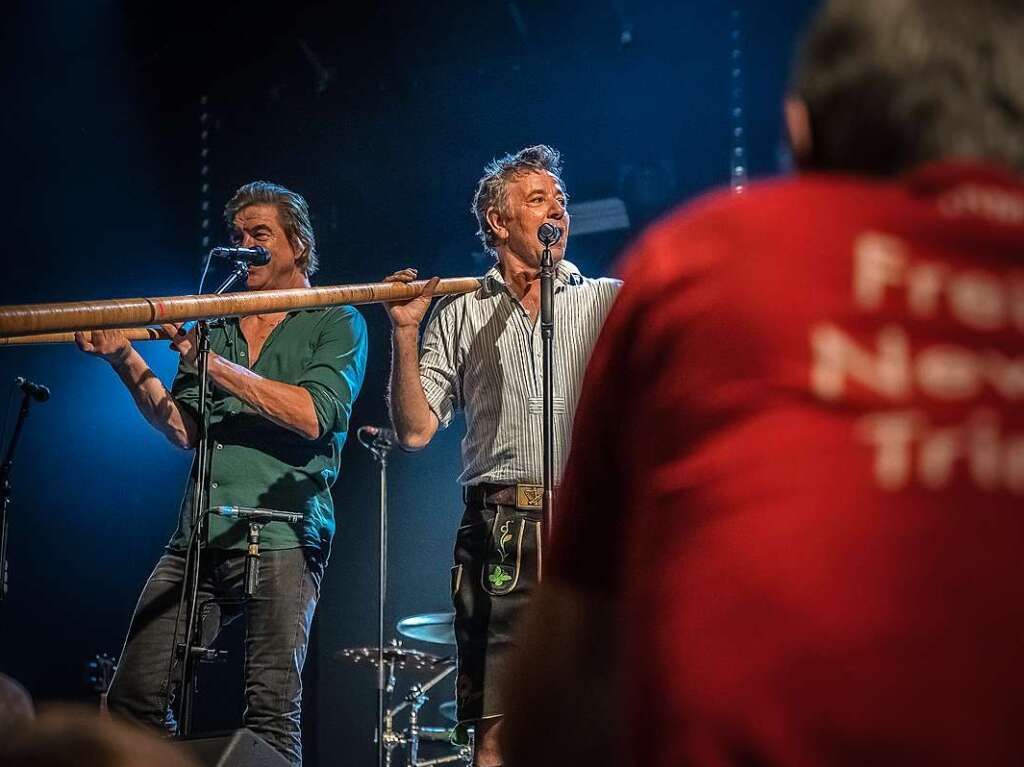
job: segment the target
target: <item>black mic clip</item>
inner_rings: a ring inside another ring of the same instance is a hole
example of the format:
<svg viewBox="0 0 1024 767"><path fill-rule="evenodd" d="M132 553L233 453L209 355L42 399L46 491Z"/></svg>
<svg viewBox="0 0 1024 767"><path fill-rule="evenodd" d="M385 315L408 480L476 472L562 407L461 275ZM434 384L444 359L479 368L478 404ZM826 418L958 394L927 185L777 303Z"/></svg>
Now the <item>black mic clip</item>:
<svg viewBox="0 0 1024 767"><path fill-rule="evenodd" d="M364 425L357 430L357 438L359 443L374 453L385 453L397 446L403 449L396 433L393 429L368 425Z"/></svg>
<svg viewBox="0 0 1024 767"><path fill-rule="evenodd" d="M17 376L14 382L28 397L38 402L46 402L50 397L50 389L44 385L38 384L24 378L25 377Z"/></svg>

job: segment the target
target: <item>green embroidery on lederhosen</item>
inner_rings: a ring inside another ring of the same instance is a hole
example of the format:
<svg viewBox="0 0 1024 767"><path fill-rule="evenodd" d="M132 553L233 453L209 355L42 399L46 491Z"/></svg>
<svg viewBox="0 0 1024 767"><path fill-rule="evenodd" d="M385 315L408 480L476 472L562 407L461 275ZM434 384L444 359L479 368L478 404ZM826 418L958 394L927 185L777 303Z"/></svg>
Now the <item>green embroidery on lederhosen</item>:
<svg viewBox="0 0 1024 767"><path fill-rule="evenodd" d="M489 549L481 574L483 587L488 593L498 596L511 592L518 582L521 560L522 539L526 520L516 518L506 510L499 507L492 525Z"/></svg>
<svg viewBox="0 0 1024 767"><path fill-rule="evenodd" d="M498 549L503 561L507 558L508 554L506 547L507 544L512 541L513 536L509 531L512 524L512 520L506 520L501 526L499 533L499 538L497 543Z"/></svg>
<svg viewBox="0 0 1024 767"><path fill-rule="evenodd" d="M513 579L514 575L512 568L504 565L491 565L491 571L488 576L488 580L494 588L499 589L508 581Z"/></svg>

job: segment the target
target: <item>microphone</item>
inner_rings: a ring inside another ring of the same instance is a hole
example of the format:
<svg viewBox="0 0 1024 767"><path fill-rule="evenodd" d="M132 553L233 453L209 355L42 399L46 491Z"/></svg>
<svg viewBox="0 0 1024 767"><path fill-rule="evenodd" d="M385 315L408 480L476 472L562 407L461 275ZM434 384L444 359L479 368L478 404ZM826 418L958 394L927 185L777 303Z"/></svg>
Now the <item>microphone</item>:
<svg viewBox="0 0 1024 767"><path fill-rule="evenodd" d="M39 402L46 402L50 397L50 390L44 385L38 384L19 376L15 378L15 383L22 391L33 399Z"/></svg>
<svg viewBox="0 0 1024 767"><path fill-rule="evenodd" d="M230 519L237 519L258 522L272 522L276 521L292 523L302 522L303 517L302 513L279 511L266 509L232 506L218 506L210 508L210 512Z"/></svg>
<svg viewBox="0 0 1024 767"><path fill-rule="evenodd" d="M544 223L538 229L537 235L539 240L545 247L549 247L559 242L563 234L562 228L550 223Z"/></svg>
<svg viewBox="0 0 1024 767"><path fill-rule="evenodd" d="M251 248L241 247L235 247L219 246L213 248L210 252L210 256L245 262L253 266L263 266L270 262L270 255L268 250L261 246L256 246Z"/></svg>
<svg viewBox="0 0 1024 767"><path fill-rule="evenodd" d="M362 443L365 437L371 438L375 441L391 444L397 444L399 441L396 433L393 429L380 427L369 425L364 425L357 430L357 435Z"/></svg>

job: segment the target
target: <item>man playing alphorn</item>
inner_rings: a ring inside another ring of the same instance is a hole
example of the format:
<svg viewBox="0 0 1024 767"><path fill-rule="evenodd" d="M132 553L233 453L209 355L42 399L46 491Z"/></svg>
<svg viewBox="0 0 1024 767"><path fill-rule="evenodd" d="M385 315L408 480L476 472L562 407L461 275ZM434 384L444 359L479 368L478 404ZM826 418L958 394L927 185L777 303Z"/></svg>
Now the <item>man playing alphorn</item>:
<svg viewBox="0 0 1024 767"><path fill-rule="evenodd" d="M209 425L210 505L264 508L302 513L302 523L270 522L262 529L259 586L246 604L245 723L294 764L301 764L301 675L310 628L335 526L330 488L337 477L352 406L363 382L367 345L365 321L353 307L345 306L231 318L211 329ZM180 626L174 639L175 620L184 574L184 552L191 530L192 481L187 482L179 524L140 597L108 697L111 710L155 727L167 726L180 673L167 688L168 655L185 630ZM254 182L241 187L224 209L235 243L244 247L263 246L270 254L269 264L250 268L247 288L259 290L309 287L317 262L315 239L304 198L271 182ZM105 358L128 388L143 416L177 448L194 449L197 436L196 406L198 401L195 331L184 333L179 325L164 325L182 359L169 392L119 330L95 331L75 335L81 350ZM200 601L241 595L248 524L210 516L200 574ZM233 615L214 603L203 626L204 646Z"/></svg>

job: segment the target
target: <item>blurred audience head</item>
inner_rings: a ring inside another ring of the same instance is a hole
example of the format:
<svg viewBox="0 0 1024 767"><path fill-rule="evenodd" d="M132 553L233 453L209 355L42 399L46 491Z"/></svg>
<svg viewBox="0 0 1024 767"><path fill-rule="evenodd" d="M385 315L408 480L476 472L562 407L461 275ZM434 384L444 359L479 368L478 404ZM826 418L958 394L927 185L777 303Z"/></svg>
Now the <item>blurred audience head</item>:
<svg viewBox="0 0 1024 767"><path fill-rule="evenodd" d="M11 733L22 729L35 718L35 711L31 696L20 683L8 676L0 673L0 743L6 741Z"/></svg>
<svg viewBox="0 0 1024 767"><path fill-rule="evenodd" d="M1024 171L1024 4L1020 0L828 0L822 6L806 34L796 61L785 115L797 163L806 169L890 176L926 162L941 160L987 161Z"/></svg>
<svg viewBox="0 0 1024 767"><path fill-rule="evenodd" d="M136 726L112 719L90 708L60 704L42 707L36 719L8 733L0 744L0 763L6 767L197 767L196 763L183 751L170 743Z"/></svg>

